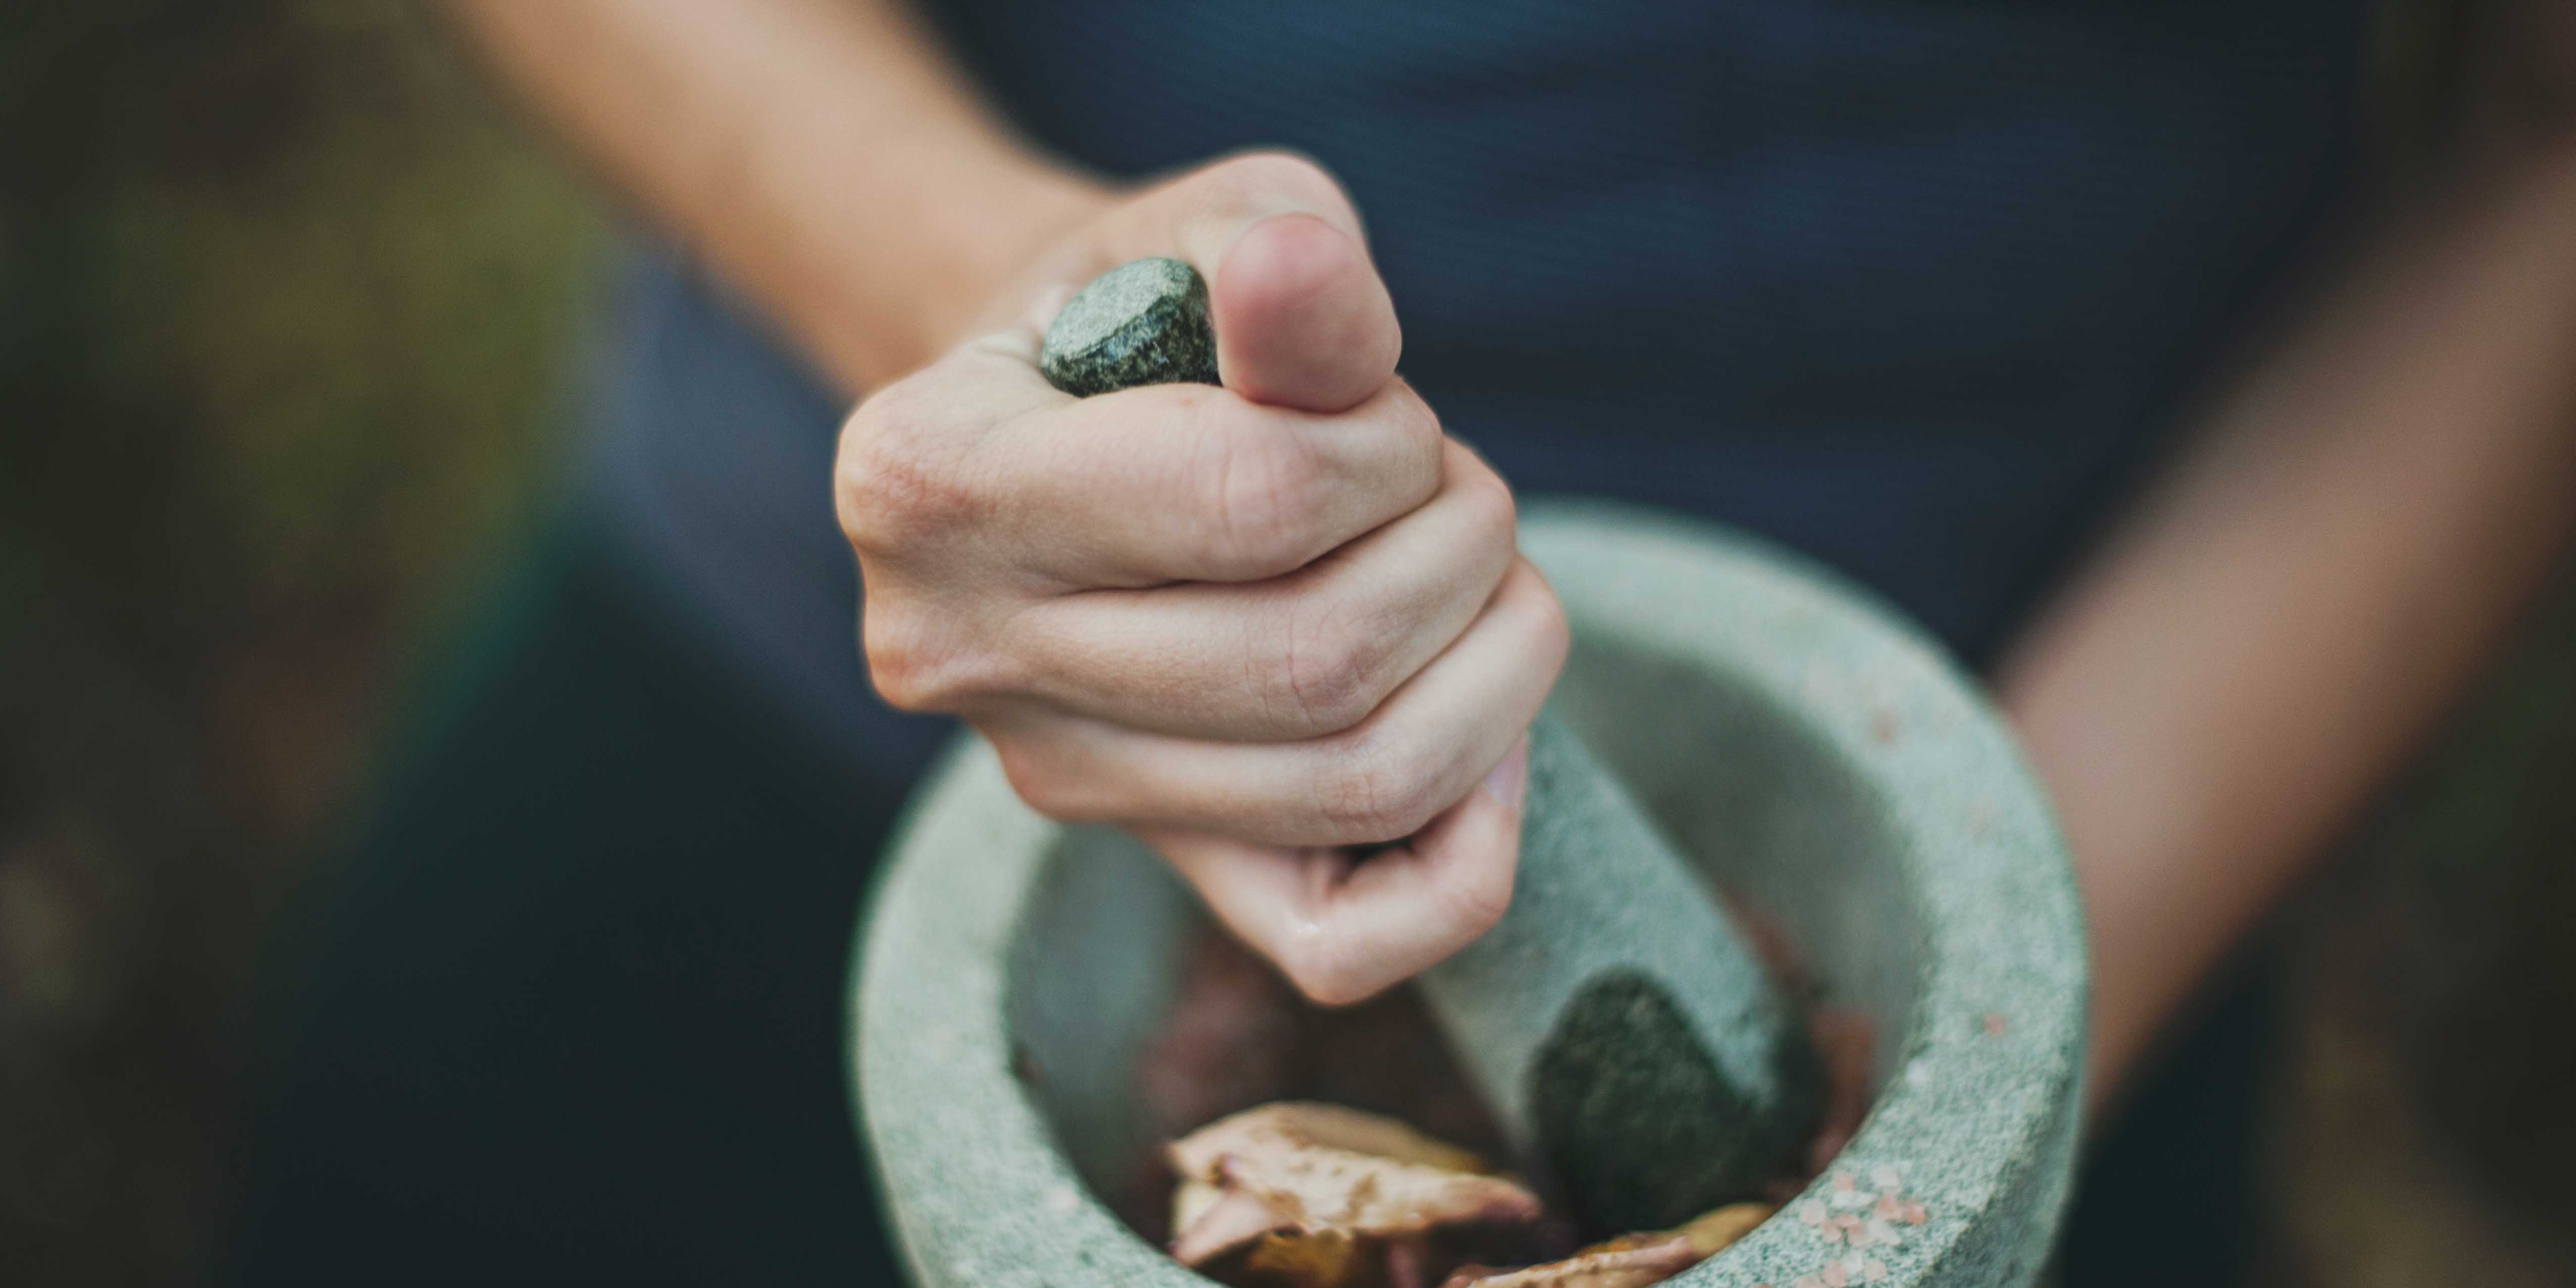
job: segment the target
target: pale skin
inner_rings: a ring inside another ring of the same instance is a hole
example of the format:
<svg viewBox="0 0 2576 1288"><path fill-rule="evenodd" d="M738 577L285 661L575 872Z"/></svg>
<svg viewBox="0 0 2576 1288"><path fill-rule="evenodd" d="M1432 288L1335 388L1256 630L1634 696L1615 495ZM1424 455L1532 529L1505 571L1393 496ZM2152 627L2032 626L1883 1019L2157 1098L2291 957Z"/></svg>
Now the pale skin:
<svg viewBox="0 0 2576 1288"><path fill-rule="evenodd" d="M1324 169L1296 156L1245 154L1132 187L1073 172L1016 140L910 18L886 0L457 0L455 7L494 62L604 173L702 254L860 403L842 434L836 495L865 582L864 643L875 683L898 707L960 714L993 741L1024 800L1053 817L1125 824L1167 857L1229 926L1317 1000L1348 1002L1387 988L1471 941L1507 906L1518 843L1523 732L1562 665L1567 631L1552 592L1514 549L1510 491L1394 373L1402 338L1357 212ZM2336 291L2208 412L2179 462L2006 658L1995 689L2054 798L2075 858L2094 942L2092 1095L2102 1106L2197 980L2344 826L2474 674L2569 540L2576 481L2576 150L2517 141L2389 230ZM1165 387L1072 401L1036 375L1037 328L1064 296L1096 272L1148 253L1185 257L1209 279L1225 388ZM1357 866L1345 846L1401 842Z"/></svg>

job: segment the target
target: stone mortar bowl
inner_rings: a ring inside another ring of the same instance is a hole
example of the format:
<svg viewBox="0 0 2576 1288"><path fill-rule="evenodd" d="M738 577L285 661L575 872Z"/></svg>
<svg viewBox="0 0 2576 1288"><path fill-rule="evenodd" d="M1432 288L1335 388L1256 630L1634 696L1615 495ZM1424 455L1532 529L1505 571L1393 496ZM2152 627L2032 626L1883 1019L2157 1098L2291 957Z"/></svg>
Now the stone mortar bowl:
<svg viewBox="0 0 2576 1288"><path fill-rule="evenodd" d="M2005 727L1935 644L1835 576L1771 546L1646 512L1588 504L1530 507L1521 544L1552 580L1573 622L1573 656L1551 704L1617 771L1707 877L1783 928L1832 1002L1860 1008L1876 1026L1871 1109L1856 1137L1797 1201L1730 1248L1670 1282L1678 1288L1765 1284L2020 1285L2037 1279L2057 1230L2078 1133L2086 987L2084 939L2070 871L2047 804ZM1139 1056L1178 987L1178 962L1204 917L1191 895L1148 853L1113 830L1056 826L1019 804L985 743L962 740L916 799L876 889L850 994L856 1097L894 1229L920 1288L1033 1288L1092 1284L1206 1286L1115 1217L1094 1189L1150 1149L1136 1093Z"/></svg>

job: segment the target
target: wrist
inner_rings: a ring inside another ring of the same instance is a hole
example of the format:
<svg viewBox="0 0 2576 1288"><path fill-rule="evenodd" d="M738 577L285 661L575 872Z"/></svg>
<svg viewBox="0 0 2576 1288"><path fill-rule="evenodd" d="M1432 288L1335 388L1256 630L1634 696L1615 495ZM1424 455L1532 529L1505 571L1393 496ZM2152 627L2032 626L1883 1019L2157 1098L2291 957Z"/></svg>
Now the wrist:
<svg viewBox="0 0 2576 1288"><path fill-rule="evenodd" d="M944 279L915 294L905 325L917 367L969 337L972 331L1018 315L1023 301L1015 297L1027 290L1035 272L1077 232L1123 198L1123 189L1112 183L1039 158L1019 156L988 168L979 179L974 206L949 212L954 249Z"/></svg>
<svg viewBox="0 0 2576 1288"><path fill-rule="evenodd" d="M789 329L845 391L856 394L911 373L957 343L997 296L1051 246L1115 201L1114 188L1078 172L1011 148L976 154L959 148L910 168L904 192L890 195L879 184L872 200L900 202L901 253L889 255L886 243L860 244L889 235L889 220L835 220L837 236L820 257L840 271L812 274L790 308Z"/></svg>

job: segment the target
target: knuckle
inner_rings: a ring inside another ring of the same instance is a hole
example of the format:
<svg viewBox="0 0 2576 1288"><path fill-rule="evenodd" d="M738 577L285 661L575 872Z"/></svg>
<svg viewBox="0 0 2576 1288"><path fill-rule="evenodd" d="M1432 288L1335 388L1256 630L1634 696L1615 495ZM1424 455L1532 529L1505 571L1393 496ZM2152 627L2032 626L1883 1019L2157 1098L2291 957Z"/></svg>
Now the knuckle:
<svg viewBox="0 0 2576 1288"><path fill-rule="evenodd" d="M982 720L978 731L991 740L1013 794L1017 792L1021 803L1058 822L1110 822L1124 817L1118 793L1085 767L1080 756L1067 751L1062 743L1018 726Z"/></svg>
<svg viewBox="0 0 2576 1288"><path fill-rule="evenodd" d="M1000 736L992 739L1007 780L1023 803L1039 814L1061 822L1091 821L1094 817L1093 804L1076 780L1054 760L1022 739Z"/></svg>
<svg viewBox="0 0 2576 1288"><path fill-rule="evenodd" d="M1551 678L1561 669L1569 653L1571 642L1570 620L1562 603L1550 587L1541 581L1536 598L1536 616L1533 627L1535 637L1531 655L1547 660L1547 673Z"/></svg>
<svg viewBox="0 0 2576 1288"><path fill-rule="evenodd" d="M1323 610L1302 621L1293 620L1278 636L1284 650L1275 671L1284 690L1282 705L1295 714L1305 737L1337 733L1357 725L1375 709L1384 693L1383 675L1392 654L1384 633L1370 629L1328 603Z"/></svg>
<svg viewBox="0 0 2576 1288"><path fill-rule="evenodd" d="M916 378L889 387L863 403L846 424L835 466L835 507L845 535L854 547L866 552L893 553L934 541L975 523L984 508L978 495L961 476L950 453L941 449L940 418L921 392Z"/></svg>
<svg viewBox="0 0 2576 1288"><path fill-rule="evenodd" d="M1199 540L1208 561L1226 580L1255 580L1295 570L1316 555L1325 532L1324 472L1312 449L1290 435L1262 434L1240 424L1217 424L1199 438L1205 445L1197 472L1198 514L1203 527Z"/></svg>
<svg viewBox="0 0 2576 1288"><path fill-rule="evenodd" d="M1456 864L1458 875L1447 891L1450 913L1463 940L1478 937L1499 923L1508 910L1513 894L1516 863L1506 856L1460 856L1468 861Z"/></svg>
<svg viewBox="0 0 2576 1288"><path fill-rule="evenodd" d="M1299 937L1282 946L1276 965L1307 1000L1320 1006L1344 1006L1367 1000L1376 990L1350 946L1338 938L1320 933Z"/></svg>
<svg viewBox="0 0 2576 1288"><path fill-rule="evenodd" d="M1321 808L1325 818L1353 843L1378 843L1400 839L1422 828L1449 802L1439 799L1439 761L1377 731L1350 741L1350 749L1325 780Z"/></svg>
<svg viewBox="0 0 2576 1288"><path fill-rule="evenodd" d="M954 712L979 695L999 689L994 660L947 643L948 633L934 627L927 615L872 601L862 615L862 652L871 684L889 705L907 712Z"/></svg>
<svg viewBox="0 0 2576 1288"><path fill-rule="evenodd" d="M1457 483L1470 520L1474 539L1487 553L1508 552L1517 545L1517 510L1515 498L1507 484L1492 471L1480 469L1463 475Z"/></svg>
<svg viewBox="0 0 2576 1288"><path fill-rule="evenodd" d="M1411 385L1399 378L1389 386L1387 394L1395 428L1401 440L1417 453L1419 466L1434 479L1439 477L1449 445L1448 437L1438 414Z"/></svg>
<svg viewBox="0 0 2576 1288"><path fill-rule="evenodd" d="M1379 469L1407 481L1406 498L1414 506L1429 501L1448 485L1452 475L1470 472L1488 475L1492 473L1463 448L1454 449L1456 455L1472 463L1472 470L1452 469L1453 448L1437 413L1400 379L1375 401L1362 409L1373 425L1380 427L1392 445Z"/></svg>
<svg viewBox="0 0 2576 1288"><path fill-rule="evenodd" d="M865 612L861 634L863 657L872 686L886 702L900 710L917 712L935 709L938 695L933 673L937 668L920 632L895 625L898 615L879 611Z"/></svg>
<svg viewBox="0 0 2576 1288"><path fill-rule="evenodd" d="M871 538L868 521L871 509L870 484L864 459L868 434L867 408L864 404L844 422L836 448L833 476L833 497L836 517L846 540L855 548L866 550Z"/></svg>

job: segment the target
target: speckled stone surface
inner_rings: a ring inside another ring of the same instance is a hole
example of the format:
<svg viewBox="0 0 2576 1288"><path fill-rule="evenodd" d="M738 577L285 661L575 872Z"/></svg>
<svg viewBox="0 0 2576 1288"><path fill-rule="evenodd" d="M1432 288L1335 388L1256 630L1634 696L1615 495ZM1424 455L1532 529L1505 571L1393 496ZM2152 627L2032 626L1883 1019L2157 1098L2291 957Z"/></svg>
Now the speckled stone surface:
<svg viewBox="0 0 2576 1288"><path fill-rule="evenodd" d="M2084 1024L2084 947L2072 881L2045 801L2001 724L1937 648L1832 576L1769 547L1631 509L1531 504L1522 545L1557 586L1575 628L1575 652L1550 709L1613 769L1701 873L1764 908L1800 945L1832 1001L1860 1007L1879 1027L1873 1110L1835 1165L1771 1222L1675 1281L1679 1288L1817 1282L2016 1286L2034 1281L2055 1233L2074 1153ZM913 807L874 897L851 991L855 1091L894 1226L920 1285L1204 1284L1134 1235L1093 1194L1143 1148L1133 1074L1201 913L1153 857L1111 830L1054 826L1019 805L988 746L961 741Z"/></svg>
<svg viewBox="0 0 2576 1288"><path fill-rule="evenodd" d="M1684 860L1573 732L1549 718L1535 731L1519 888L1504 923L1429 979L1427 997L1467 1070L1520 1150L1583 1195L1585 1215L1611 1228L1670 1227L1726 1202L1756 1197L1805 1136L1822 1096L1801 1020L1784 1005L1727 910L1700 895ZM1042 366L1060 388L1088 396L1172 378L1171 370L1203 363L1213 381L1215 343L1200 277L1182 261L1147 258L1107 272L1086 286L1051 325Z"/></svg>
<svg viewBox="0 0 2576 1288"><path fill-rule="evenodd" d="M1818 1074L1799 1018L1789 1011L1734 923L1608 769L1553 715L1543 715L1533 731L1522 856L1510 910L1488 935L1423 976L1420 984L1464 1069L1525 1156L1544 1159L1601 1229L1667 1228L1730 1201L1754 1197L1809 1134L1819 1103Z"/></svg>
<svg viewBox="0 0 2576 1288"><path fill-rule="evenodd" d="M1216 351L1205 283L1192 265L1171 258L1147 258L1125 264L1096 277L1061 308L1046 331L1040 364L1043 375L1059 389L1080 397L1143 385L1186 382L1219 384Z"/></svg>

